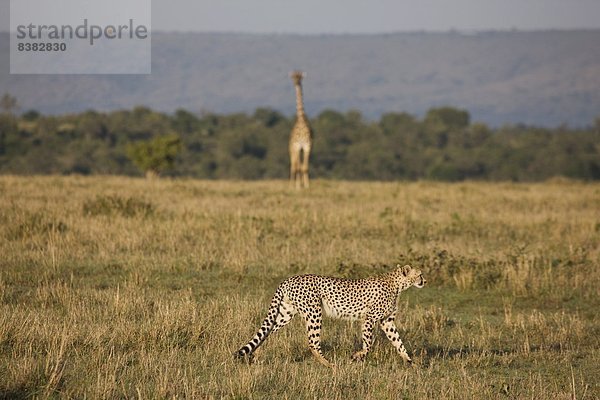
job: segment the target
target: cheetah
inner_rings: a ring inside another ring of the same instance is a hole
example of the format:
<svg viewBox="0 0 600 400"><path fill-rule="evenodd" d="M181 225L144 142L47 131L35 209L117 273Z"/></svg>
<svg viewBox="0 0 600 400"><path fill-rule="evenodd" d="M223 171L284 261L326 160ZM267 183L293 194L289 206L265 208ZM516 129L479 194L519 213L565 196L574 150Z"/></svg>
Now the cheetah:
<svg viewBox="0 0 600 400"><path fill-rule="evenodd" d="M403 344L394 322L397 310L397 298L401 292L411 287L422 288L426 282L420 270L414 269L408 265L401 267L399 263L395 270L384 275L365 279L354 280L314 275L301 275L290 277L279 285L272 299L267 315L258 331L250 341L235 353L238 358L249 356L264 342L268 335L282 328L298 313L304 318L310 350L319 362L328 367L334 367L322 354L320 341L322 316L325 315L336 318L362 321L362 349L353 354L352 359L356 361L364 360L373 342L373 330L376 325L380 327L404 360L411 364L411 360Z"/></svg>

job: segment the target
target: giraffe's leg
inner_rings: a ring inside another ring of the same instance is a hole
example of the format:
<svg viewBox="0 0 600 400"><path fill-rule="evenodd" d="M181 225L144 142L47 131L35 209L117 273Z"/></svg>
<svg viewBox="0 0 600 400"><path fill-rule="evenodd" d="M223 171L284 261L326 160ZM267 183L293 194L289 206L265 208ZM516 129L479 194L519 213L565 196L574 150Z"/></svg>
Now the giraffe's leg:
<svg viewBox="0 0 600 400"><path fill-rule="evenodd" d="M362 349L356 352L351 358L356 361L360 361L364 359L370 348L372 344L373 340L373 332L374 324L372 320L367 319L363 322L362 331Z"/></svg>
<svg viewBox="0 0 600 400"><path fill-rule="evenodd" d="M290 148L290 184L294 186L295 182L297 187L297 176L299 168L298 164L299 164L298 154L294 149Z"/></svg>
<svg viewBox="0 0 600 400"><path fill-rule="evenodd" d="M333 369L334 365L327 360L323 355L321 349L320 338L322 318L322 313L320 308L316 307L312 307L304 316L306 322L306 326L310 350L317 360L322 364Z"/></svg>
<svg viewBox="0 0 600 400"><path fill-rule="evenodd" d="M301 149L297 149L295 155L296 159L295 174L295 185L296 189L300 189L302 186L302 151Z"/></svg>
<svg viewBox="0 0 600 400"><path fill-rule="evenodd" d="M408 354L404 345L403 344L396 327L394 323L395 317L394 313L380 322L380 327L404 360L409 363L413 362L412 361Z"/></svg>
<svg viewBox="0 0 600 400"><path fill-rule="evenodd" d="M304 148L303 153L302 163L301 165L302 183L305 188L309 188L309 176L308 172L309 168L309 164L310 146L308 146Z"/></svg>

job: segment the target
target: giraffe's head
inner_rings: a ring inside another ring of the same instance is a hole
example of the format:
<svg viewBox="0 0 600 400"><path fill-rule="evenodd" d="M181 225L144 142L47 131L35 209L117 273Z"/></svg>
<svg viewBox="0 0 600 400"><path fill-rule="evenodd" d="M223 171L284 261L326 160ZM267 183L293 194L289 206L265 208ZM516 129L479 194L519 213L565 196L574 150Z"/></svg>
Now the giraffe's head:
<svg viewBox="0 0 600 400"><path fill-rule="evenodd" d="M297 70L290 72L290 77L291 77L294 83L294 85L300 85L302 80L306 75L304 72Z"/></svg>

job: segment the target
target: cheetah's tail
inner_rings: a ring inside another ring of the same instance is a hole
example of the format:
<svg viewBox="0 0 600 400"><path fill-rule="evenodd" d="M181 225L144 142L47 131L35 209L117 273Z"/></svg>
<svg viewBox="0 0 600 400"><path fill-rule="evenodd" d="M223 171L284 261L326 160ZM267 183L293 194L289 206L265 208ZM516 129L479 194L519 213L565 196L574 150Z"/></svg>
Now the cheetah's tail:
<svg viewBox="0 0 600 400"><path fill-rule="evenodd" d="M277 288L277 289L273 297L267 314L260 328L253 338L245 345L238 350L235 354L236 357L241 358L245 356L250 355L259 347L273 330L279 310L280 305L283 299L283 292L281 286Z"/></svg>

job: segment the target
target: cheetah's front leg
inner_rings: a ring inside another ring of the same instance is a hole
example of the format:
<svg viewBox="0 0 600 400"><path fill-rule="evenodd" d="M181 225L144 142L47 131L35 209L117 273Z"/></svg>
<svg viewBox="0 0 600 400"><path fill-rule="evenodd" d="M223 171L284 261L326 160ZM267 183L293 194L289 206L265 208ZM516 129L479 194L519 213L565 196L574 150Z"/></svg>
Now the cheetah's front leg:
<svg viewBox="0 0 600 400"><path fill-rule="evenodd" d="M360 361L364 359L370 348L372 344L373 340L373 329L374 325L373 321L367 319L363 322L362 331L362 350L358 351L352 356L352 360L356 361Z"/></svg>
<svg viewBox="0 0 600 400"><path fill-rule="evenodd" d="M395 315L391 315L380 322L380 326L383 331L392 344L400 354L401 356L406 362L411 363L412 361L407 352L407 351L400 338L396 327L394 323Z"/></svg>

